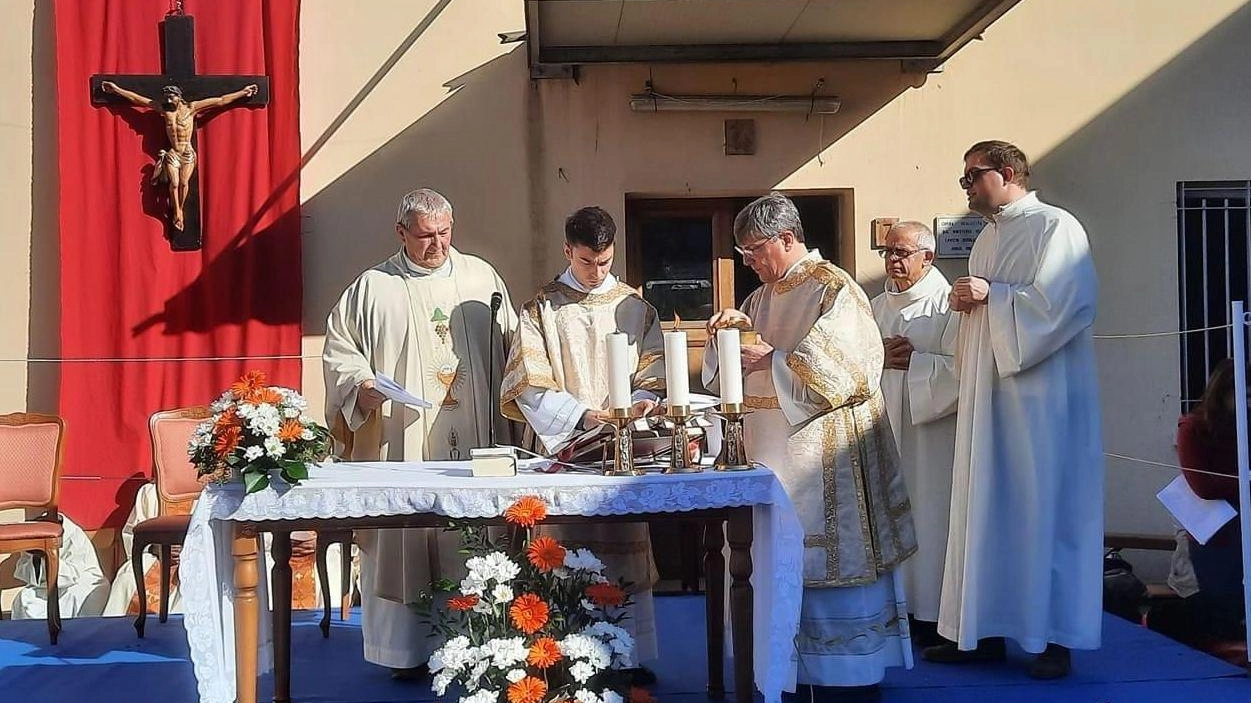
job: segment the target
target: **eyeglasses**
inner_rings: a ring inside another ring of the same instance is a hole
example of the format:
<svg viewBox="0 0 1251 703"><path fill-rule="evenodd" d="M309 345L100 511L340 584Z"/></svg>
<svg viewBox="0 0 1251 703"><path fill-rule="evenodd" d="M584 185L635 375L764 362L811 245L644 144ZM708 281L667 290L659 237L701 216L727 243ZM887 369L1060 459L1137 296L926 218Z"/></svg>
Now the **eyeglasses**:
<svg viewBox="0 0 1251 703"><path fill-rule="evenodd" d="M878 250L879 256L884 259L889 259L902 260L910 257L918 253L929 250L923 249L914 249L912 250L896 248L886 248Z"/></svg>
<svg viewBox="0 0 1251 703"><path fill-rule="evenodd" d="M980 175L984 173L998 170L997 168L989 167L982 167L970 170L961 177L958 182L961 188L966 190L970 188Z"/></svg>
<svg viewBox="0 0 1251 703"><path fill-rule="evenodd" d="M755 256L756 253L769 242L779 238L775 235L774 237L770 237L746 247L734 246L734 250L744 259Z"/></svg>

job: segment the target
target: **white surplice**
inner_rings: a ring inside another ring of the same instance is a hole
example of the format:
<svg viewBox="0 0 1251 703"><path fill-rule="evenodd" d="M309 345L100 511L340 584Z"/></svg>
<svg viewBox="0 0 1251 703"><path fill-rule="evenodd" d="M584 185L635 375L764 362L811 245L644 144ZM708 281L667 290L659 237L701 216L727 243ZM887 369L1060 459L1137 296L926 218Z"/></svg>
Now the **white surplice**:
<svg viewBox="0 0 1251 703"><path fill-rule="evenodd" d="M864 291L845 273L812 250L778 281L758 288L742 306L763 341L774 347L771 369L748 374L744 379L745 404L754 409L745 422L745 442L749 457L772 468L791 498L805 531L803 603L795 645L798 656L797 682L825 686L859 686L881 682L887 667L912 665L905 601L896 569L917 549L907 496L898 468L898 457L885 414L880 387L883 358L882 341ZM718 361L714 338L704 351L703 382L709 390L718 391Z"/></svg>
<svg viewBox="0 0 1251 703"><path fill-rule="evenodd" d="M629 336L628 361L635 369L631 379L633 400L658 399L657 393L664 385L663 340L656 310L629 287L610 274L600 286L588 290L568 270L541 290L537 296L522 306L516 342L511 348L500 395L505 415L525 422L543 448L553 453L572 436L586 411L607 409L608 392L606 335L622 331ZM605 523L597 524L544 527L542 532L574 547L588 548L606 563L609 578L629 581L632 604L623 625L635 639L635 658L640 663L656 660L658 650L652 588L657 579L647 523Z"/></svg>
<svg viewBox="0 0 1251 703"><path fill-rule="evenodd" d="M903 292L889 279L883 293L871 300L874 316L883 337L906 336L914 348L907 370L885 369L882 378L882 389L894 437L900 454L901 471L909 494L919 551L902 565L900 569L910 612L921 621L937 622L949 524L956 421L955 413L959 391L954 359L960 316L950 312L948 298L951 286L939 270L931 267L921 279Z"/></svg>
<svg viewBox="0 0 1251 703"><path fill-rule="evenodd" d="M63 532L59 555L57 584L59 612L62 618L93 617L101 614L107 601L109 585L103 574L94 546L85 532L68 517L61 514ZM25 584L18 592L12 605L12 619L41 619L46 617L48 601L47 587L47 562L41 559L41 567L36 574L31 554L25 552L19 556L14 568L14 576Z"/></svg>
<svg viewBox="0 0 1251 703"><path fill-rule="evenodd" d="M1039 653L1049 642L1080 650L1099 647L1101 621L1104 474L1096 364L1091 333L1096 311L1097 281L1085 231L1072 214L1041 202L1031 193L1001 209L976 240L969 263L970 274L991 281L988 302L962 317L957 356L960 387L951 522L939 624L940 634L971 650L979 638L1003 636L1013 639L1027 652Z"/></svg>
<svg viewBox="0 0 1251 703"><path fill-rule="evenodd" d="M492 378L500 379L506 346L517 320L503 280L485 260L452 249L445 265L433 271L417 266L401 251L359 276L343 294L328 318L323 365L327 391L326 416L335 428L341 455L348 460L371 461L467 459L471 448L489 445L490 425L494 423L498 443L511 442L511 427L502 416L491 417ZM411 668L425 663L438 641L428 636L430 629L410 606L438 578L460 579L465 567L458 534L432 529L358 531L361 560L362 625L366 660L393 668ZM390 402L366 416L356 408L357 388L376 374L386 374L409 391L435 404L430 410L418 410ZM496 320L491 318L490 301L495 292L504 300Z"/></svg>

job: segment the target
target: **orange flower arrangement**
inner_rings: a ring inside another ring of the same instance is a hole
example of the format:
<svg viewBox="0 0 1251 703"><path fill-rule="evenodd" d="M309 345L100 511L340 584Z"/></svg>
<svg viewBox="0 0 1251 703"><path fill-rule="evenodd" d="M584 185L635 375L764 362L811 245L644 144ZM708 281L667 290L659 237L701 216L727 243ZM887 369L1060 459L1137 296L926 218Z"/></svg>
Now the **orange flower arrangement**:
<svg viewBox="0 0 1251 703"><path fill-rule="evenodd" d="M525 496L518 500L505 511L505 519L510 523L525 527L532 527L538 522L544 520L547 516L546 505L541 499L535 496Z"/></svg>
<svg viewBox="0 0 1251 703"><path fill-rule="evenodd" d="M549 637L544 637L537 640L530 648L527 663L540 669L547 669L554 665L563 658L556 641Z"/></svg>
<svg viewBox="0 0 1251 703"><path fill-rule="evenodd" d="M248 494L269 487L271 476L280 476L287 484L296 485L307 477L309 465L324 460L331 443L328 429L318 424L306 415L307 403L295 390L266 385L265 373L258 371L248 371L211 405L214 415L197 426L188 443L188 454L199 475L222 483L234 477L241 478Z"/></svg>
<svg viewBox="0 0 1251 703"><path fill-rule="evenodd" d="M507 696L509 703L540 703L547 692L547 685L543 680L530 676L526 676L508 687Z"/></svg>
<svg viewBox="0 0 1251 703"><path fill-rule="evenodd" d="M623 589L614 584L608 583L596 583L587 587L586 592L587 597L596 605L600 607L619 607L623 605L626 595Z"/></svg>
<svg viewBox="0 0 1251 703"><path fill-rule="evenodd" d="M549 606L538 596L531 593L526 593L515 599L509 610L510 615L515 626L527 635L531 635L541 629L547 624L549 616Z"/></svg>
<svg viewBox="0 0 1251 703"><path fill-rule="evenodd" d="M527 550L528 561L541 572L546 573L563 565L566 553L565 548L557 541L551 537L541 536L532 540Z"/></svg>
<svg viewBox="0 0 1251 703"><path fill-rule="evenodd" d="M468 595L451 598L448 603L448 607L453 610L462 612L470 610L480 602L479 596L475 595Z"/></svg>

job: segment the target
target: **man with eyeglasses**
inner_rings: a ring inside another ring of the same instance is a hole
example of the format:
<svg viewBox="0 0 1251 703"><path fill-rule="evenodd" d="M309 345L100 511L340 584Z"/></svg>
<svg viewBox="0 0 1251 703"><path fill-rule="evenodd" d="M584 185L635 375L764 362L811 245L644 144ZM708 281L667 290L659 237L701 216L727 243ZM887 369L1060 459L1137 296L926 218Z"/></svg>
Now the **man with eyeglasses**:
<svg viewBox="0 0 1251 703"><path fill-rule="evenodd" d="M882 389L896 445L900 451L901 470L911 501L918 542L918 553L902 565L900 571L908 598L908 609L914 619L913 638L921 647L942 644L937 625L949 523L956 421L955 414L959 389L955 368L955 352L960 316L950 311L948 296L952 287L942 273L932 266L937 242L929 227L919 222L900 222L890 227L881 253L888 278L883 292L871 301L874 317L884 338L885 356Z"/></svg>
<svg viewBox="0 0 1251 703"><path fill-rule="evenodd" d="M1103 469L1099 401L1092 329L1096 311L1097 280L1084 229L1070 213L1042 202L1029 188L1029 162L1020 149L1003 141L976 143L965 155L961 183L971 208L990 220L971 252L968 277L957 279L950 295L951 308L962 315L957 361L960 384L951 520L938 632L957 643L926 649L926 659L939 662L1004 660L1006 637L1035 655L1029 675L1042 679L1064 677L1070 670L1070 649L1096 649L1100 646L1103 524Z"/></svg>
<svg viewBox="0 0 1251 703"><path fill-rule="evenodd" d="M887 667L911 665L911 650L903 636L907 624L897 567L917 549L910 511L881 395L883 346L864 291L848 274L806 247L797 208L789 198L775 193L753 201L736 216L733 229L740 254L764 284L747 297L742 310L726 309L709 320L709 333L723 327L752 326L762 341L742 347L744 403L755 410L746 418L745 437L748 455L773 469L794 504L805 533L800 628L796 637L798 700L807 701L822 688L844 700L876 700ZM708 389L719 388L715 335L710 333L702 377Z"/></svg>

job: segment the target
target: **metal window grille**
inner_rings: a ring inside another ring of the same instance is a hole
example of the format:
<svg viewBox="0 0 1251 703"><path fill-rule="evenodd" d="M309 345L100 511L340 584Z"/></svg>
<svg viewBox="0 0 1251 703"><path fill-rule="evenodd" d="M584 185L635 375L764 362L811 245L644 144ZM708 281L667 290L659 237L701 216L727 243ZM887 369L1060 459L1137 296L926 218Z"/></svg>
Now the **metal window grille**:
<svg viewBox="0 0 1251 703"><path fill-rule="evenodd" d="M1249 291L1248 271L1251 252L1248 242L1251 225L1251 181L1224 181L1220 182L1179 182L1177 186L1179 275L1179 313L1181 331L1229 324L1230 300L1247 300ZM1201 397L1210 371L1218 362L1232 355L1231 329L1218 329L1205 332L1179 335L1182 412L1189 412Z"/></svg>

